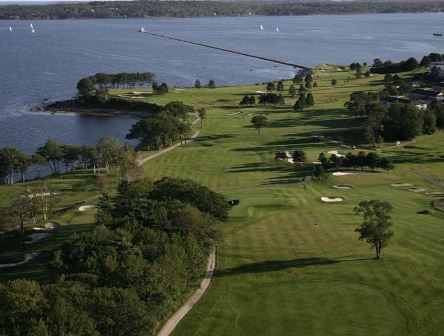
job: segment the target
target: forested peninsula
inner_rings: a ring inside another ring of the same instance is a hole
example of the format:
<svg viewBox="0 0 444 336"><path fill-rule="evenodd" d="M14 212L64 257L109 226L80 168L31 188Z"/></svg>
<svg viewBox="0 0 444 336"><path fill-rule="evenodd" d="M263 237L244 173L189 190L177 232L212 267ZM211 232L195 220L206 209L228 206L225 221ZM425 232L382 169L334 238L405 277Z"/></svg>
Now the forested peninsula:
<svg viewBox="0 0 444 336"><path fill-rule="evenodd" d="M31 5L10 5L0 6L0 19L66 19L89 18L132 18L155 17L191 17L214 16L239 16L260 15L269 16L329 14L384 13L405 13L440 12L444 10L444 1L406 2L402 1L376 2L330 2L320 1L307 3L303 2L281 3L263 3L253 2L243 3L212 1L115 1L111 2L91 2L87 3Z"/></svg>

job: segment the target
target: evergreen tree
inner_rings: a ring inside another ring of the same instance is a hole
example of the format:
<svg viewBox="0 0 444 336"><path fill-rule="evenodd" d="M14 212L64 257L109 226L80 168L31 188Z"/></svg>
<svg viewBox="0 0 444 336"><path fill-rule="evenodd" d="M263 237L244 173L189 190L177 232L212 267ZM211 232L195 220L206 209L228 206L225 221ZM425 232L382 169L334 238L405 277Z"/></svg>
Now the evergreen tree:
<svg viewBox="0 0 444 336"><path fill-rule="evenodd" d="M306 97L306 107L309 107L314 106L315 102L314 103L314 98L312 94L313 93L308 93Z"/></svg>

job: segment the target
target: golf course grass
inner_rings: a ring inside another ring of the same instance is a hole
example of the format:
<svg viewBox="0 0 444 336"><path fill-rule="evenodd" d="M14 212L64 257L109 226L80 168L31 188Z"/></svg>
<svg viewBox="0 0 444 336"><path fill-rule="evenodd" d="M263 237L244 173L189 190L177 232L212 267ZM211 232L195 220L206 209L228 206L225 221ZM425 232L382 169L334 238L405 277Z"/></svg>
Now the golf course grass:
<svg viewBox="0 0 444 336"><path fill-rule="evenodd" d="M395 170L340 176L326 175L322 181L302 182L311 174L319 153L337 150L343 154L369 147L357 136L361 134L360 123L347 114L343 105L352 91L380 91L383 87L383 76L355 79L354 73L336 66L322 66L317 69L315 77L318 87L311 90L316 106L300 111L293 111L294 98L285 96L286 106L271 106L239 107L243 95L266 91L265 84L211 89L171 89L168 94L158 96L146 94L143 99L160 104L178 100L196 107L207 107L207 112L199 136L186 147L179 147L149 161L144 165L145 175L153 180L166 176L190 178L223 194L229 199L240 199L240 204L232 208L228 222L221 224L224 236L223 242L217 247L217 268L209 290L173 333L177 336L242 335L301 335L305 336L360 335L441 335L444 328L444 214L431 208L431 202L438 197L408 190L412 187L423 188L428 192L443 191L444 167L444 132L419 137L413 142L399 145L382 144L378 153L391 158L395 165ZM382 251L382 258L376 261L369 245L359 240L355 229L363 219L352 211L360 201L372 199L389 201L393 206L394 236L389 246ZM94 211L81 213L73 209L55 219L62 224L59 234L44 244L56 244L72 231L88 228L93 221ZM0 280L23 276L41 278L44 265L37 262L0 273ZM299 166L273 159L277 151L305 150L308 162ZM252 115L265 113L271 124L259 133L250 125ZM67 193L65 197L71 202L93 196L97 191L86 188L81 195ZM343 197L344 202L332 203L321 202L321 196ZM114 90L112 94L130 97L129 90ZM353 185L351 189L332 189L333 185ZM394 185L407 182L411 187L394 187ZM333 77L339 82L334 88L330 84ZM416 213L427 209L433 210L425 214ZM6 196L1 195L0 202L7 202ZM290 82L285 81L286 91ZM350 148L342 147L342 141Z"/></svg>
<svg viewBox="0 0 444 336"><path fill-rule="evenodd" d="M195 106L210 106L198 139L186 148L179 148L148 162L145 166L146 176L155 179L165 176L175 176L193 179L223 193L228 199L240 199L240 204L232 209L228 223L223 224L224 240L217 248L217 271L208 292L175 331L175 335L440 335L444 326L444 284L443 278L444 254L444 214L435 211L427 215L417 215L418 211L430 208L432 196L410 191L406 188L395 188L390 185L403 182L432 191L443 190L425 177L444 178L443 148L444 136L442 132L417 138L414 144L395 147L391 144L382 145L380 155L387 155L396 163L396 170L358 175L328 176L321 182L313 181L305 185L300 181L312 172L313 165L309 163L297 166L273 159L275 152L299 149L307 152L307 162L315 162L319 153L334 150L344 153L354 151L329 141L353 141L353 128L358 124L343 110L343 103L352 91L382 89L381 76L351 80L345 86L344 79L353 77L352 73L329 66L316 73L318 88L313 89L316 106L297 113L291 107L293 100L286 97L286 106L242 108L237 105L243 95L265 91L265 85L228 88L171 90L168 95L147 97L148 101L163 103L173 100L180 100ZM374 251L358 237L354 230L362 220L352 209L361 201L370 199L386 200L393 204L394 239L383 252L381 260L374 260ZM266 113L272 123L259 134L250 126L251 114ZM353 190L334 190L334 196L345 198L341 203L323 203L319 198L332 194L332 185L353 184ZM331 88L330 82L332 78L338 79L338 86ZM312 135L325 135L321 139Z"/></svg>

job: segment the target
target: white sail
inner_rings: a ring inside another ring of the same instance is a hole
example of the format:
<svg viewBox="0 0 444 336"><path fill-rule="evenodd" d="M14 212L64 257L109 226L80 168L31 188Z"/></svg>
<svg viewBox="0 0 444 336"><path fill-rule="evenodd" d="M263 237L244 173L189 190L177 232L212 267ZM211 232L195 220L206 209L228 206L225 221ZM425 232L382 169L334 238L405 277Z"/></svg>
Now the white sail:
<svg viewBox="0 0 444 336"><path fill-rule="evenodd" d="M145 32L144 26L143 28L142 26L139 30L139 32L143 32L141 33Z"/></svg>
<svg viewBox="0 0 444 336"><path fill-rule="evenodd" d="M262 25L261 23L260 28L261 30L265 30L264 29Z"/></svg>
<svg viewBox="0 0 444 336"><path fill-rule="evenodd" d="M33 27L31 31L33 33L35 33L35 29Z"/></svg>
<svg viewBox="0 0 444 336"><path fill-rule="evenodd" d="M279 28L277 26L276 28L276 32L279 32Z"/></svg>
<svg viewBox="0 0 444 336"><path fill-rule="evenodd" d="M13 27L9 26L9 31L12 32L12 28Z"/></svg>
<svg viewBox="0 0 444 336"><path fill-rule="evenodd" d="M32 29L34 29L33 24L31 22L30 27Z"/></svg>

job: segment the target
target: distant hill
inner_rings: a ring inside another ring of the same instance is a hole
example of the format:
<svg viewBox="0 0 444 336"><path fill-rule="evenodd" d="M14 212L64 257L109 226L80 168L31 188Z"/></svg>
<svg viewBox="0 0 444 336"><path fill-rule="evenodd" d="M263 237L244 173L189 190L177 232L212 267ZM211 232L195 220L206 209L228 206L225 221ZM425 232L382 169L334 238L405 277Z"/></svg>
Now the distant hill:
<svg viewBox="0 0 444 336"><path fill-rule="evenodd" d="M444 0L438 1L395 1L378 0L370 2L366 1L304 1L288 2L264 0L248 1L142 1L119 1L76 3L9 5L0 6L0 19L58 19L81 18L130 18L153 17L188 17L211 16L238 16L261 15L298 15L331 14L378 13L393 13L440 12L444 11Z"/></svg>

